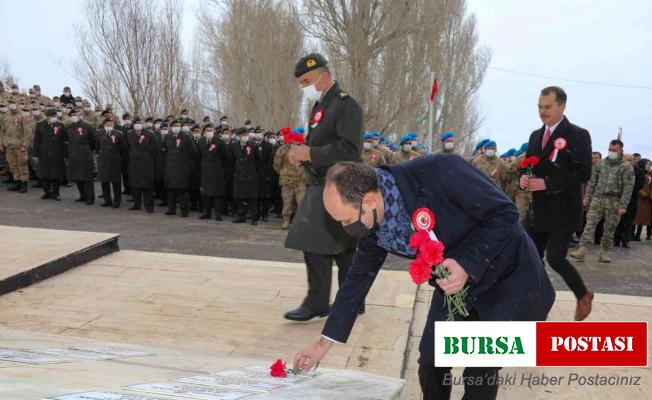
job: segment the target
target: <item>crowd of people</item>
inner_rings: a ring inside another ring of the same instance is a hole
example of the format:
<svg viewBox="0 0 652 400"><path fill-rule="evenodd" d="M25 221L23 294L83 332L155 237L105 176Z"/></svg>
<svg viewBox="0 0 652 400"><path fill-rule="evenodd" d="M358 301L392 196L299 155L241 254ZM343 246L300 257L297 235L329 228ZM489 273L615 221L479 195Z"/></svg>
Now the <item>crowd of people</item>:
<svg viewBox="0 0 652 400"><path fill-rule="evenodd" d="M130 210L154 211L155 205L167 208L166 215L176 215L178 206L181 217L187 217L192 210L200 213L199 218L220 220L230 215L235 223L266 221L271 213L283 220L281 229L288 229L293 215L305 192L305 175L302 167L290 162L288 155L291 144L303 143L304 132L302 128L285 127L277 130L266 130L247 121L240 127L232 127L226 115L214 123L207 115L199 121L192 118L184 108L178 115L144 117L127 112L118 117L111 104L93 106L80 96L73 96L68 86L60 96L43 96L39 85L35 85L23 94L15 84L7 92L0 81L0 161L4 165L0 173L7 175L8 190L23 193L27 191L29 181L34 180L32 187L43 187L43 199L60 200L60 186L76 184L79 194L77 201L90 205L95 203L95 180L101 183L101 206L120 208L123 194L132 196ZM583 261L589 242L602 243L601 261L609 263L608 250L614 245L628 248L630 241L640 241L644 228L647 241L652 238L652 163L637 153L624 153L622 142L616 140L610 144L608 158L593 152L593 174L584 191L585 229L572 240L580 246L571 256ZM526 224L532 193L519 186L519 170L527 150L528 143L499 155L496 141L486 139L478 143L467 160L483 172L514 201L519 211L521 223ZM362 163L372 167L405 162L430 153L415 132L409 132L394 143L376 130L363 135ZM460 154L454 131L439 136L438 152Z"/></svg>

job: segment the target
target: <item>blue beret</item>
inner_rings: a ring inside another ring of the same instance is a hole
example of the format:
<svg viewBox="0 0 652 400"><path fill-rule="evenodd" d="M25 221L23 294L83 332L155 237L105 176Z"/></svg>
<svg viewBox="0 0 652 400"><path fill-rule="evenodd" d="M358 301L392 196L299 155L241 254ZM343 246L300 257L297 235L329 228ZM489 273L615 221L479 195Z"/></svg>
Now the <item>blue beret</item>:
<svg viewBox="0 0 652 400"><path fill-rule="evenodd" d="M369 132L373 135L371 136L380 136L380 132L376 130Z"/></svg>
<svg viewBox="0 0 652 400"><path fill-rule="evenodd" d="M522 153L523 155L523 151L522 150L518 150L513 154L517 157L519 157Z"/></svg>
<svg viewBox="0 0 652 400"><path fill-rule="evenodd" d="M509 157L515 154L516 152L517 151L513 148L511 149L510 149L506 152L501 155L500 157L503 158Z"/></svg>
<svg viewBox="0 0 652 400"><path fill-rule="evenodd" d="M373 139L374 134L371 132L367 133L363 136L364 141L365 140Z"/></svg>
<svg viewBox="0 0 652 400"><path fill-rule="evenodd" d="M526 142L525 144L524 142L520 148L521 153L522 152L526 151L528 147L528 143Z"/></svg>
<svg viewBox="0 0 652 400"><path fill-rule="evenodd" d="M406 142L409 142L413 140L413 138L408 135L406 135L400 139L400 145L402 145Z"/></svg>
<svg viewBox="0 0 652 400"><path fill-rule="evenodd" d="M385 137L384 135L380 135L379 139L382 143L383 142L385 141Z"/></svg>
<svg viewBox="0 0 652 400"><path fill-rule="evenodd" d="M480 148L484 147L484 144L490 140L488 139L486 139L478 143L477 144L474 149L473 153L475 154Z"/></svg>
<svg viewBox="0 0 652 400"><path fill-rule="evenodd" d="M414 131L409 133L405 136L412 138L410 139L416 139L417 137L417 133Z"/></svg>
<svg viewBox="0 0 652 400"><path fill-rule="evenodd" d="M400 150L400 148L394 143L390 143L389 145L391 149L392 150L396 152Z"/></svg>
<svg viewBox="0 0 652 400"><path fill-rule="evenodd" d="M485 147L496 147L496 142L494 141L488 140L488 142L487 140L483 146L483 147L487 148Z"/></svg>
<svg viewBox="0 0 652 400"><path fill-rule="evenodd" d="M441 136L441 141L445 141L445 140L454 136L453 132L452 131L448 131Z"/></svg>
<svg viewBox="0 0 652 400"><path fill-rule="evenodd" d="M304 128L300 127L297 127L292 129L292 133L299 134L304 134L305 131Z"/></svg>

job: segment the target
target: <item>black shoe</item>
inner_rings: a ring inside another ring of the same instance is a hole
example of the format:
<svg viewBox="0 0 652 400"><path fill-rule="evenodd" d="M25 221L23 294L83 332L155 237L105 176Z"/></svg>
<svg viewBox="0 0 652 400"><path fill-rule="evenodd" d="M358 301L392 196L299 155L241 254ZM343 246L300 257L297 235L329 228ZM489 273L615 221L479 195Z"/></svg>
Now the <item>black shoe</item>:
<svg viewBox="0 0 652 400"><path fill-rule="evenodd" d="M157 206L166 207L167 207L167 202L163 201L162 201L158 203Z"/></svg>
<svg viewBox="0 0 652 400"><path fill-rule="evenodd" d="M176 211L174 210L169 210L165 212L165 215L176 215Z"/></svg>
<svg viewBox="0 0 652 400"><path fill-rule="evenodd" d="M12 176L9 177L3 181L2 182L2 183L7 184L11 184L15 182Z"/></svg>
<svg viewBox="0 0 652 400"><path fill-rule="evenodd" d="M621 244L619 243L614 243L613 247L621 247Z"/></svg>
<svg viewBox="0 0 652 400"><path fill-rule="evenodd" d="M636 242L640 242L641 240L641 238L639 237L634 237L632 240Z"/></svg>
<svg viewBox="0 0 652 400"><path fill-rule="evenodd" d="M23 182L25 181L21 182L20 186L18 190L19 193L26 193L28 189L27 182Z"/></svg>
<svg viewBox="0 0 652 400"><path fill-rule="evenodd" d="M246 218L244 217L238 217L232 220L233 223L244 223L246 222Z"/></svg>
<svg viewBox="0 0 652 400"><path fill-rule="evenodd" d="M104 203L99 206L102 207L108 207L112 206L112 203L110 202L104 202Z"/></svg>
<svg viewBox="0 0 652 400"><path fill-rule="evenodd" d="M8 187L7 188L8 191L17 191L20 189L21 183L20 181L16 181Z"/></svg>
<svg viewBox="0 0 652 400"><path fill-rule="evenodd" d="M95 200L93 198L92 200L90 199L88 200L86 200L85 203L87 205L93 205Z"/></svg>
<svg viewBox="0 0 652 400"><path fill-rule="evenodd" d="M118 208L119 208L121 203L119 202L114 202L113 204L113 208L117 209Z"/></svg>
<svg viewBox="0 0 652 400"><path fill-rule="evenodd" d="M184 218L188 217L189 211L187 210L183 211L182 211L180 215L183 219Z"/></svg>
<svg viewBox="0 0 652 400"><path fill-rule="evenodd" d="M630 247L628 243L623 242L622 245L623 249L624 248L630 249Z"/></svg>
<svg viewBox="0 0 652 400"><path fill-rule="evenodd" d="M317 317L322 318L328 316L329 310L321 312L316 312L308 308L303 306L299 306L299 307L293 310L289 311L285 313L284 318L289 320L296 321L308 321L312 319Z"/></svg>
<svg viewBox="0 0 652 400"><path fill-rule="evenodd" d="M253 220L250 222L251 226L257 226L258 224L257 220Z"/></svg>
<svg viewBox="0 0 652 400"><path fill-rule="evenodd" d="M204 213L200 215L198 219L203 220L212 218L211 217L211 215L209 214Z"/></svg>
<svg viewBox="0 0 652 400"><path fill-rule="evenodd" d="M56 201L61 201L60 197L58 196L60 195L53 195L49 198Z"/></svg>
<svg viewBox="0 0 652 400"><path fill-rule="evenodd" d="M218 216L214 219L217 221L223 221L223 218L220 216Z"/></svg>
<svg viewBox="0 0 652 400"><path fill-rule="evenodd" d="M100 194L96 197L100 198L104 198L105 197L101 194Z"/></svg>
<svg viewBox="0 0 652 400"><path fill-rule="evenodd" d="M49 199L51 197L51 193L44 193L41 197L41 199Z"/></svg>
<svg viewBox="0 0 652 400"><path fill-rule="evenodd" d="M85 202L85 198L81 197L74 200L76 202Z"/></svg>
<svg viewBox="0 0 652 400"><path fill-rule="evenodd" d="M134 205L132 205L132 206L127 209L130 210L139 210L142 208Z"/></svg>
<svg viewBox="0 0 652 400"><path fill-rule="evenodd" d="M31 185L33 189L34 188L42 188L43 186L42 182L41 181L37 181Z"/></svg>
<svg viewBox="0 0 652 400"><path fill-rule="evenodd" d="M268 217L266 216L264 216L260 219L264 222L267 222L268 221Z"/></svg>
<svg viewBox="0 0 652 400"><path fill-rule="evenodd" d="M148 214L152 214L154 211L154 209L152 208L147 208L146 211Z"/></svg>

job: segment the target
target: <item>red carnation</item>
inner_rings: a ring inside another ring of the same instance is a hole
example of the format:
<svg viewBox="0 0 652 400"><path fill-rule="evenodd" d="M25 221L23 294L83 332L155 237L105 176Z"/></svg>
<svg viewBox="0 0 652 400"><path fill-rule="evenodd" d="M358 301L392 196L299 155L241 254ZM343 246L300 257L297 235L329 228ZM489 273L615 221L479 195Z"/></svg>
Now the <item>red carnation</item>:
<svg viewBox="0 0 652 400"><path fill-rule="evenodd" d="M443 253L444 249L444 245L439 241L432 240L428 240L419 246L419 255L423 260L425 262L431 265L437 265L441 264L444 260Z"/></svg>
<svg viewBox="0 0 652 400"><path fill-rule="evenodd" d="M409 268L409 272L413 280L416 284L420 284L430 279L432 270L431 265L420 256L413 260L410 264Z"/></svg>
<svg viewBox="0 0 652 400"><path fill-rule="evenodd" d="M522 160L519 166L522 169L531 168L539 164L540 160L540 158L536 156L532 156L526 158Z"/></svg>
<svg viewBox="0 0 652 400"><path fill-rule="evenodd" d="M430 240L428 232L424 231L416 231L410 238L410 240L408 246L414 250L416 251L425 242Z"/></svg>
<svg viewBox="0 0 652 400"><path fill-rule="evenodd" d="M275 363L270 367L271 372L270 372L272 377L281 378L286 378L287 376L285 368L286 364L287 363L283 363L281 359L277 359Z"/></svg>

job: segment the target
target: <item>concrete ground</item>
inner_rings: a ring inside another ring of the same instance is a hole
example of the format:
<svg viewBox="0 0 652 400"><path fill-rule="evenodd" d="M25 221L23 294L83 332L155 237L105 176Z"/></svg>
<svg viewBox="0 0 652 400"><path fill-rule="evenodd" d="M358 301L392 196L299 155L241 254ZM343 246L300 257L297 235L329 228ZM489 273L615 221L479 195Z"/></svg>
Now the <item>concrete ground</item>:
<svg viewBox="0 0 652 400"><path fill-rule="evenodd" d="M0 184L0 224L29 227L117 233L121 234L120 245L122 249L285 262L304 262L300 252L283 248L286 232L280 230L281 220L273 217L267 222L260 222L257 227L243 224L232 224L227 217L223 223L212 220L198 220L198 213L192 211L188 218L164 216L164 207L156 207L154 214L126 210L132 204L124 200L120 209L98 207L101 199L91 206L73 202L78 195L75 187L61 187L62 201L40 200L41 190L31 188L27 194L19 194L5 191L6 185ZM588 286L596 292L614 294L644 296L652 297L652 286L649 282L649 275L652 268L652 240L632 243L630 249L615 248L612 252L613 264L602 264L597 262L597 247L589 255L586 262L576 264ZM408 261L389 255L384 268L391 270L407 270ZM550 276L557 290L569 290L558 274L549 269ZM100 193L99 184L96 183L96 193Z"/></svg>

